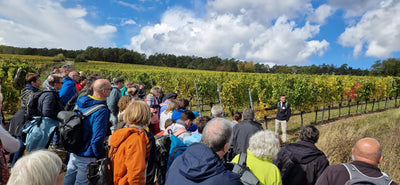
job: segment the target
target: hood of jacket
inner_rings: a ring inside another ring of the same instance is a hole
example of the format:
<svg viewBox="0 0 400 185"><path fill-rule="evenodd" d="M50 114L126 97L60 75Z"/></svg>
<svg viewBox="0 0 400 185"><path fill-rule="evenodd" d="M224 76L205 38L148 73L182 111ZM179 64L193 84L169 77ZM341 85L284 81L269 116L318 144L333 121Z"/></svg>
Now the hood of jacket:
<svg viewBox="0 0 400 185"><path fill-rule="evenodd" d="M284 147L284 148L287 152L288 155L292 161L300 164L304 164L308 163L325 154L321 151L313 144L309 142L304 141L300 141L298 142L289 144L285 146Z"/></svg>
<svg viewBox="0 0 400 185"><path fill-rule="evenodd" d="M222 173L226 170L222 160L218 156L218 155L205 145L201 143L194 143L188 147L186 151L181 155L182 157L175 159L180 161L177 163L180 174L193 181L203 181L214 176L220 175Z"/></svg>
<svg viewBox="0 0 400 185"><path fill-rule="evenodd" d="M86 109L92 107L93 105L100 104L106 104L106 101L100 100L95 99L88 96L89 95L85 95L80 97L77 99L76 106L77 104L79 108Z"/></svg>
<svg viewBox="0 0 400 185"><path fill-rule="evenodd" d="M148 143L148 139L147 137L144 129L140 129L132 127L127 127L129 128L125 128L119 129L115 132L112 135L110 141L110 146L113 147L119 147L130 135L134 134L138 134L141 138L140 142L141 141L146 143L146 144ZM133 141L136 142L138 141Z"/></svg>

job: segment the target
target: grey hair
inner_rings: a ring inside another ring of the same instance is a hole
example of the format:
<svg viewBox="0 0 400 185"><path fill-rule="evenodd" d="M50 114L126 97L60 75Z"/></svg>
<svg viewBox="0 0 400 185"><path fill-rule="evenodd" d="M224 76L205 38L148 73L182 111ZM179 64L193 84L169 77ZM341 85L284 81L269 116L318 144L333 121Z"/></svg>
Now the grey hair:
<svg viewBox="0 0 400 185"><path fill-rule="evenodd" d="M244 121L245 120L254 120L255 115L254 111L250 108L248 108L244 110L242 116Z"/></svg>
<svg viewBox="0 0 400 185"><path fill-rule="evenodd" d="M202 143L209 147L213 152L217 152L223 150L226 143L229 143L232 137L232 127L229 121L223 118L215 118L210 121L207 124L203 130L202 135L201 143Z"/></svg>
<svg viewBox="0 0 400 185"><path fill-rule="evenodd" d="M20 184L29 185L52 185L56 184L57 178L61 171L62 167L62 161L60 157L56 153L46 150L38 150L26 155L19 159L11 170L11 175L8 181L7 185L22 185Z"/></svg>
<svg viewBox="0 0 400 185"><path fill-rule="evenodd" d="M272 131L268 130L263 130L265 131L260 131L251 136L249 140L249 149L256 157L261 158L275 159L277 154L278 153L280 148L280 144L278 136Z"/></svg>
<svg viewBox="0 0 400 185"><path fill-rule="evenodd" d="M212 116L214 117L218 117L222 116L223 110L222 106L218 105L216 105L212 107L211 112Z"/></svg>
<svg viewBox="0 0 400 185"><path fill-rule="evenodd" d="M63 76L59 74L51 74L53 75L49 75L47 78L47 81L49 85L53 87L55 83L60 82L63 80Z"/></svg>

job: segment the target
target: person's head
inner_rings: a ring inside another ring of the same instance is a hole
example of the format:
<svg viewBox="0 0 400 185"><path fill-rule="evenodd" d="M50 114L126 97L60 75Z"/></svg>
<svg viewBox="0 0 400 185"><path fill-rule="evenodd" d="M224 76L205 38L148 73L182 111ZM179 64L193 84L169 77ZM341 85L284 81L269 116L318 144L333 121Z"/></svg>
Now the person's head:
<svg viewBox="0 0 400 185"><path fill-rule="evenodd" d="M79 76L82 76L80 77L85 76L83 71L79 71Z"/></svg>
<svg viewBox="0 0 400 185"><path fill-rule="evenodd" d="M123 112L129 104L131 102L132 98L130 95L126 95L122 97L121 97L118 102L118 104L119 112Z"/></svg>
<svg viewBox="0 0 400 185"><path fill-rule="evenodd" d="M130 88L132 86L132 82L128 80L125 82L125 87L128 88Z"/></svg>
<svg viewBox="0 0 400 185"><path fill-rule="evenodd" d="M79 73L75 71L71 71L68 76L72 78L73 79L75 83L79 83L80 78Z"/></svg>
<svg viewBox="0 0 400 185"><path fill-rule="evenodd" d="M165 129L166 129L174 123L175 123L175 120L171 118L168 118L165 122L165 127L164 125Z"/></svg>
<svg viewBox="0 0 400 185"><path fill-rule="evenodd" d="M99 79L103 79L104 78L97 73L95 73L91 75L87 78L85 88L89 90L89 91L93 91L93 85L95 81Z"/></svg>
<svg viewBox="0 0 400 185"><path fill-rule="evenodd" d="M11 170L11 175L9 179L7 184L10 185L58 185L63 183L64 173L63 164L61 159L56 153L46 150L38 150L24 156L17 161L14 166Z"/></svg>
<svg viewBox="0 0 400 185"><path fill-rule="evenodd" d="M41 84L40 75L38 74L33 73L29 73L25 75L25 83L28 84L29 84L37 88L39 88Z"/></svg>
<svg viewBox="0 0 400 185"><path fill-rule="evenodd" d="M104 79L99 79L95 81L94 80L93 89L93 96L102 100L107 100L105 99L109 96L112 89L111 84L108 80Z"/></svg>
<svg viewBox="0 0 400 185"><path fill-rule="evenodd" d="M365 162L370 164L376 166L382 161L382 149L379 143L376 139L368 137L358 140L352 149L352 156L353 160Z"/></svg>
<svg viewBox="0 0 400 185"><path fill-rule="evenodd" d="M127 89L128 95L133 96L134 96L138 93L137 92L136 88L132 87L130 87Z"/></svg>
<svg viewBox="0 0 400 185"><path fill-rule="evenodd" d="M119 89L122 89L124 86L124 81L126 81L122 78L118 77L116 78L114 78L113 83L114 81L114 85Z"/></svg>
<svg viewBox="0 0 400 185"><path fill-rule="evenodd" d="M243 120L254 120L255 115L254 111L250 108L246 108L243 112Z"/></svg>
<svg viewBox="0 0 400 185"><path fill-rule="evenodd" d="M61 74L64 76L68 76L71 71L71 70L70 66L66 65L65 65L61 67L60 70Z"/></svg>
<svg viewBox="0 0 400 185"><path fill-rule="evenodd" d="M86 84L86 77L84 76L80 76L80 80L79 83L83 86L87 85Z"/></svg>
<svg viewBox="0 0 400 185"><path fill-rule="evenodd" d="M259 131L252 135L249 139L249 148L248 148L256 157L261 158L275 159L278 152L279 152L280 146L280 142L278 137L273 131L267 130L262 130L264 131Z"/></svg>
<svg viewBox="0 0 400 185"><path fill-rule="evenodd" d="M209 116L202 116L198 118L196 122L196 125L199 133L202 134L202 133L204 129L204 128L211 119Z"/></svg>
<svg viewBox="0 0 400 185"><path fill-rule="evenodd" d="M285 102L286 100L286 98L284 94L281 94L280 96L280 100L281 102Z"/></svg>
<svg viewBox="0 0 400 185"><path fill-rule="evenodd" d="M47 81L49 85L57 90L60 90L62 88L63 82L63 77L61 75L53 74L54 75L49 75L47 79Z"/></svg>
<svg viewBox="0 0 400 185"><path fill-rule="evenodd" d="M222 117L223 110L222 106L218 105L214 105L211 110L212 117Z"/></svg>
<svg viewBox="0 0 400 185"><path fill-rule="evenodd" d="M221 158L225 155L229 148L230 141L232 137L232 127L229 121L225 119L221 118L215 118L208 122L208 123L203 130L201 142L202 143L207 146Z"/></svg>
<svg viewBox="0 0 400 185"><path fill-rule="evenodd" d="M150 108L146 102L142 101L132 101L127 107L125 110L124 116L123 118L124 122L125 122L130 125L141 126L145 127L149 125L152 114L150 110Z"/></svg>
<svg viewBox="0 0 400 185"><path fill-rule="evenodd" d="M166 110L165 109L164 114L168 114L168 113L172 112L179 107L178 103L179 102L175 100L171 100L168 104Z"/></svg>
<svg viewBox="0 0 400 185"><path fill-rule="evenodd" d="M157 97L160 96L161 90L161 88L157 86L153 87L152 87L150 91L150 95L151 93L152 95Z"/></svg>
<svg viewBox="0 0 400 185"><path fill-rule="evenodd" d="M186 111L182 112L180 119L181 120L185 122L187 126L191 126L193 122L196 118L195 114L192 111L188 110L184 110Z"/></svg>
<svg viewBox="0 0 400 185"><path fill-rule="evenodd" d="M239 112L235 112L233 116L232 117L233 121L237 122L241 122L240 121L242 118L242 114Z"/></svg>
<svg viewBox="0 0 400 185"><path fill-rule="evenodd" d="M177 94L175 93L169 93L165 95L165 99L168 101L170 101L177 98Z"/></svg>
<svg viewBox="0 0 400 185"><path fill-rule="evenodd" d="M143 89L144 87L144 83L140 82L139 85L139 89Z"/></svg>
<svg viewBox="0 0 400 185"><path fill-rule="evenodd" d="M186 110L189 105L189 100L184 98L180 98L179 100L178 98L178 103L179 107L177 108L182 109Z"/></svg>
<svg viewBox="0 0 400 185"><path fill-rule="evenodd" d="M309 142L314 144L317 143L317 142L319 138L319 131L315 126L311 125L305 125L300 129L300 133L299 134L300 140Z"/></svg>
<svg viewBox="0 0 400 185"><path fill-rule="evenodd" d="M60 73L60 71L59 67L55 66L54 66L52 70L53 73L56 74Z"/></svg>

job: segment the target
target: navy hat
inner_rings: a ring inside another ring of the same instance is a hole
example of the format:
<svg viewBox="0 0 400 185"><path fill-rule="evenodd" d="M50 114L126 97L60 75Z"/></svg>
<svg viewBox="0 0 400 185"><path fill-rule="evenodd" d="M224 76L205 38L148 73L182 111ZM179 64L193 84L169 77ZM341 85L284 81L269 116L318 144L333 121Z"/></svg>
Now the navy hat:
<svg viewBox="0 0 400 185"><path fill-rule="evenodd" d="M175 93L168 93L165 97L165 99L176 98L177 98L178 95Z"/></svg>

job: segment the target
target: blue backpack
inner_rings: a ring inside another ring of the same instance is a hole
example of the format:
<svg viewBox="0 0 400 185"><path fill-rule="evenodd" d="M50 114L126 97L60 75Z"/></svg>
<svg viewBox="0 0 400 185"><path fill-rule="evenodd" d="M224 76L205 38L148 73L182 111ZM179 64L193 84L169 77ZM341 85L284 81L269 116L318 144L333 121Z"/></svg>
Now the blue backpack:
<svg viewBox="0 0 400 185"><path fill-rule="evenodd" d="M167 169L168 170L171 165L176 158L180 155L186 150L188 146L185 145L182 140L181 140L176 136L172 134L170 136L171 143L170 147L168 160Z"/></svg>

